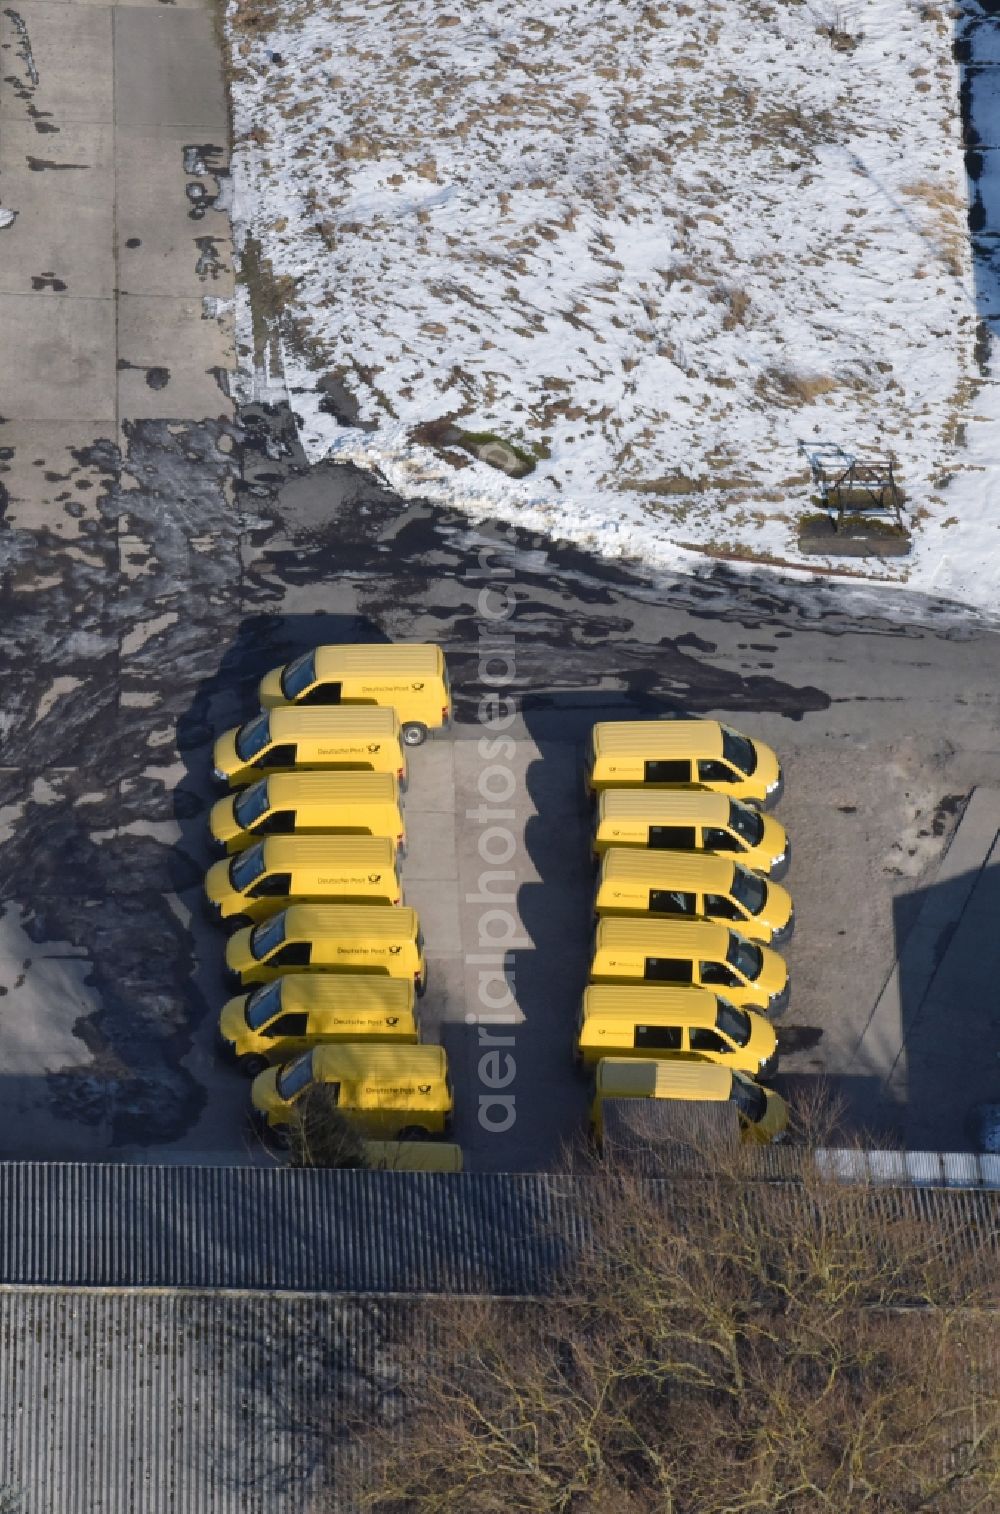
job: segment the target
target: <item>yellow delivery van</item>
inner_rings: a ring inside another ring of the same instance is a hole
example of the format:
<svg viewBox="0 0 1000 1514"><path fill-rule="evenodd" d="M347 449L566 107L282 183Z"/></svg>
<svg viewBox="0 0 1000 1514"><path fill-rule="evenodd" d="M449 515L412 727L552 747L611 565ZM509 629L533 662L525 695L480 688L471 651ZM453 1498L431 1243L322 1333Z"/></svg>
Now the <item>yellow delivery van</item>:
<svg viewBox="0 0 1000 1514"><path fill-rule="evenodd" d="M276 1131L290 1122L296 1102L310 1085L323 1084L333 1092L337 1111L365 1135L378 1140L420 1139L447 1131L454 1107L446 1054L439 1045L393 1046L346 1043L319 1046L278 1068L269 1068L256 1076L250 1092L256 1122Z"/></svg>
<svg viewBox="0 0 1000 1514"><path fill-rule="evenodd" d="M357 771L391 773L404 788L406 780L406 760L399 723L394 710L377 708L330 710L285 707L260 712L242 726L226 732L215 742L213 777L236 788L274 773L296 770Z"/></svg>
<svg viewBox="0 0 1000 1514"><path fill-rule="evenodd" d="M246 924L269 917L293 902L399 905L403 902L394 842L384 837L292 835L267 837L229 859L211 865L205 879L205 896L211 914L223 924Z"/></svg>
<svg viewBox="0 0 1000 1514"><path fill-rule="evenodd" d="M225 956L227 972L236 986L269 981L284 974L302 972L344 972L399 977L411 982L420 995L426 988L426 960L416 911L407 907L387 908L375 905L293 904L276 916L234 933L227 942Z"/></svg>
<svg viewBox="0 0 1000 1514"><path fill-rule="evenodd" d="M794 933L794 917L791 897L785 888L724 857L706 853L657 851L612 847L602 854L595 894L596 915L648 915L660 917L706 918L730 921L748 938L783 946Z"/></svg>
<svg viewBox="0 0 1000 1514"><path fill-rule="evenodd" d="M325 834L386 837L392 840L400 857L405 856L405 828L397 779L391 773L295 771L272 775L215 802L210 813L209 822L214 847L232 853L250 845L263 836L289 834Z"/></svg>
<svg viewBox="0 0 1000 1514"><path fill-rule="evenodd" d="M598 1062L595 1077L595 1093L591 1113L591 1130L599 1142L603 1135L603 1101L625 1098L703 1102L732 1101L736 1106L745 1140L766 1143L783 1138L788 1126L788 1108L780 1095L762 1086L745 1073L731 1067L690 1059L658 1062L609 1058Z"/></svg>
<svg viewBox="0 0 1000 1514"><path fill-rule="evenodd" d="M594 933L590 978L591 982L647 982L704 987L720 992L737 1006L756 1008L771 1014L781 1013L789 1001L788 971L783 958L767 946L750 940L719 921L604 917L598 920Z"/></svg>
<svg viewBox="0 0 1000 1514"><path fill-rule="evenodd" d="M406 745L421 745L430 730L449 724L453 708L446 665L441 647L431 644L399 643L374 643L357 645L321 645L266 675L259 685L260 702L266 708L287 704L302 706L389 706L397 711Z"/></svg>
<svg viewBox="0 0 1000 1514"><path fill-rule="evenodd" d="M413 983L403 978L347 973L291 973L229 1000L221 1011L218 1029L220 1049L244 1074L254 1076L270 1063L284 1062L314 1045L335 1042L418 1043L421 1033L415 1009Z"/></svg>
<svg viewBox="0 0 1000 1514"><path fill-rule="evenodd" d="M600 792L594 814L593 849L597 857L611 846L678 851L702 851L732 856L747 866L779 880L786 875L790 862L790 847L784 827L776 819L743 802L707 789L680 790L631 788L611 789Z"/></svg>
<svg viewBox="0 0 1000 1514"><path fill-rule="evenodd" d="M602 722L593 727L585 770L586 787L591 794L613 787L683 788L696 786L720 792L731 798L756 802L770 809L781 796L783 781L778 759L771 748L713 720L665 720Z"/></svg>
<svg viewBox="0 0 1000 1514"><path fill-rule="evenodd" d="M657 1059L692 1056L738 1068L757 1077L768 1077L777 1069L777 1038L774 1028L760 1013L735 1006L722 996L705 989L647 984L591 984L584 992L578 1020L576 1054L581 1064L590 1065L604 1057Z"/></svg>

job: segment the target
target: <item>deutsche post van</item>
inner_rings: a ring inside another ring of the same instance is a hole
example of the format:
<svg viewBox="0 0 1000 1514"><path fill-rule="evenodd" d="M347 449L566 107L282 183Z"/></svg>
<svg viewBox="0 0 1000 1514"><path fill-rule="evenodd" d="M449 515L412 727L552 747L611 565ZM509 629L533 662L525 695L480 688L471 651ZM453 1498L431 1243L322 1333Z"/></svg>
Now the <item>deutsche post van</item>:
<svg viewBox="0 0 1000 1514"><path fill-rule="evenodd" d="M324 834L386 837L392 840L401 858L405 853L405 828L396 776L391 773L298 771L272 775L215 802L210 813L209 822L214 845L231 853L247 847L263 836L289 834Z"/></svg>
<svg viewBox="0 0 1000 1514"><path fill-rule="evenodd" d="M250 1091L256 1121L276 1130L289 1124L296 1103L310 1085L321 1084L332 1092L338 1111L364 1135L378 1140L419 1139L446 1132L453 1112L453 1097L445 1051L438 1045L394 1046L347 1043L315 1047L279 1068L268 1068L256 1077Z"/></svg>
<svg viewBox="0 0 1000 1514"><path fill-rule="evenodd" d="M407 643L319 646L266 675L259 685L260 702L266 708L287 704L314 706L389 706L397 711L406 745L417 746L426 739L428 731L448 724L451 717L451 696L444 655L438 645Z"/></svg>
<svg viewBox="0 0 1000 1514"><path fill-rule="evenodd" d="M408 1172L462 1172L464 1165L463 1152L459 1145L443 1141L399 1140L395 1141L364 1141L363 1146L366 1165L369 1169Z"/></svg>
<svg viewBox="0 0 1000 1514"><path fill-rule="evenodd" d="M357 771L391 773L404 788L406 780L406 758L396 711L380 708L331 710L284 707L260 712L242 726L225 732L215 743L213 777L236 788L272 774L292 770Z"/></svg>
<svg viewBox="0 0 1000 1514"><path fill-rule="evenodd" d="M777 757L769 747L713 720L666 720L601 722L593 726L585 773L586 788L590 794L614 787L684 788L695 786L723 793L729 797L772 807L779 800L784 783Z"/></svg>
<svg viewBox="0 0 1000 1514"><path fill-rule="evenodd" d="M710 790L621 789L606 789L598 795L594 817L593 850L597 857L610 846L681 851L701 851L732 856L751 868L778 880L786 875L790 861L790 846L782 823L750 805Z"/></svg>
<svg viewBox="0 0 1000 1514"><path fill-rule="evenodd" d="M788 1109L780 1094L763 1087L745 1073L734 1068L691 1059L655 1062L609 1058L598 1062L595 1077L595 1093L591 1113L591 1129L599 1142L603 1134L602 1106L605 1100L636 1098L698 1102L732 1101L737 1107L744 1140L765 1143L782 1138L788 1126Z"/></svg>
<svg viewBox="0 0 1000 1514"><path fill-rule="evenodd" d="M269 917L293 902L383 905L400 905L404 900L398 875L395 844L386 837L290 836L267 837L229 859L214 863L207 872L204 891L211 914L225 924L246 924Z"/></svg>
<svg viewBox="0 0 1000 1514"><path fill-rule="evenodd" d="M219 1018L219 1041L222 1052L247 1076L254 1076L271 1063L284 1062L312 1046L332 1042L417 1043L420 1038L419 1022L415 1011L413 983L403 978L345 973L289 973L225 1003Z"/></svg>
<svg viewBox="0 0 1000 1514"><path fill-rule="evenodd" d="M790 939L795 928L792 901L787 890L732 860L707 853L657 851L612 847L602 855L595 892L596 915L648 915L656 917L703 918L731 921L748 938L782 945Z"/></svg>
<svg viewBox="0 0 1000 1514"><path fill-rule="evenodd" d="M407 907L387 908L375 905L294 904L269 919L234 933L227 942L225 956L227 971L237 986L267 982L286 973L311 972L359 973L402 978L412 983L419 996L426 988L426 960L416 911Z"/></svg>
<svg viewBox="0 0 1000 1514"><path fill-rule="evenodd" d="M592 982L646 982L703 987L719 992L739 1007L757 1008L768 1013L779 1013L787 1006L789 995L788 972L783 958L776 952L715 921L604 917L598 920L594 932L590 978Z"/></svg>
<svg viewBox="0 0 1000 1514"><path fill-rule="evenodd" d="M777 1038L773 1026L755 1010L739 1008L722 996L705 989L656 985L591 984L584 992L578 1019L576 1053L579 1062L587 1066L605 1057L651 1059L696 1057L740 1069L758 1077L768 1077L777 1069Z"/></svg>

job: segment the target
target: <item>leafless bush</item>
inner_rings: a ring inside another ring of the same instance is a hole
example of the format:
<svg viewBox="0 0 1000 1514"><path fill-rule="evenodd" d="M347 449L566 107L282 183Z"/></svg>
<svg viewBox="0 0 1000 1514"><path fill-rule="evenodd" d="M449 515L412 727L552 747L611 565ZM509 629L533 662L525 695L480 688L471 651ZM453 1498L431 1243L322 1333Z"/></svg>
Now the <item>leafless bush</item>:
<svg viewBox="0 0 1000 1514"><path fill-rule="evenodd" d="M363 1142L355 1130L338 1110L334 1090L321 1084L309 1086L296 1102L288 1136L288 1147L292 1165L306 1167L357 1168L366 1166Z"/></svg>

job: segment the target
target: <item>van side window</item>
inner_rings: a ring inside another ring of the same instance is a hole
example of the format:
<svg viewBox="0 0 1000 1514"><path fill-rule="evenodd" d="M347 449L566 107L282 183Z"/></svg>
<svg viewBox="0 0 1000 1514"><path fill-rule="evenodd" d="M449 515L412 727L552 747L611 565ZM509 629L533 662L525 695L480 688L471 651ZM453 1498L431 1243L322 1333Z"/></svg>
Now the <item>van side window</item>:
<svg viewBox="0 0 1000 1514"><path fill-rule="evenodd" d="M291 942L280 948L273 956L268 959L268 966L281 965L304 966L309 965L311 958L311 942Z"/></svg>
<svg viewBox="0 0 1000 1514"><path fill-rule="evenodd" d="M696 836L695 827L689 826L649 825L648 830L648 844L650 848L685 850L693 850L696 846Z"/></svg>
<svg viewBox="0 0 1000 1514"><path fill-rule="evenodd" d="M248 890L246 897L253 899L268 897L284 897L289 894L291 879L291 872L269 874L261 879Z"/></svg>
<svg viewBox="0 0 1000 1514"><path fill-rule="evenodd" d="M634 1035L634 1049L681 1050L681 1028L677 1026L654 1026L636 1025Z"/></svg>
<svg viewBox="0 0 1000 1514"><path fill-rule="evenodd" d="M732 1047L725 1042L715 1031L709 1028L691 1028L689 1033L690 1049L694 1051L728 1054L732 1054Z"/></svg>
<svg viewBox="0 0 1000 1514"><path fill-rule="evenodd" d="M255 831L261 834L288 834L294 832L295 818L295 810L272 811L266 815L260 824L254 827Z"/></svg>
<svg viewBox="0 0 1000 1514"><path fill-rule="evenodd" d="M743 987L743 981L729 969L725 963L714 961L702 961L699 965L700 980L702 984L721 985L729 987Z"/></svg>
<svg viewBox="0 0 1000 1514"><path fill-rule="evenodd" d="M705 894L705 914L713 918L723 918L731 920L738 920L745 919L733 900L724 895Z"/></svg>
<svg viewBox="0 0 1000 1514"><path fill-rule="evenodd" d="M646 957L644 967L644 978L648 980L670 982L680 984L691 984L693 980L693 962L689 959L669 959Z"/></svg>
<svg viewBox="0 0 1000 1514"><path fill-rule="evenodd" d="M739 851L743 849L737 837L727 830L715 827L705 827L703 831L703 844L706 849L717 851Z"/></svg>
<svg viewBox="0 0 1000 1514"><path fill-rule="evenodd" d="M694 917L696 911L696 894L673 890L649 889L648 910L653 913Z"/></svg>
<svg viewBox="0 0 1000 1514"><path fill-rule="evenodd" d="M665 783L686 784L691 782L691 765L689 760L647 760L644 765L644 783Z"/></svg>
<svg viewBox="0 0 1000 1514"><path fill-rule="evenodd" d="M341 701L342 685L339 681L329 683L317 683L298 703L303 705L320 706L339 705Z"/></svg>
<svg viewBox="0 0 1000 1514"><path fill-rule="evenodd" d="M742 775L737 774L728 764L718 759L700 759L698 763L698 777L701 782L737 782L741 780Z"/></svg>
<svg viewBox="0 0 1000 1514"><path fill-rule="evenodd" d="M295 743L286 743L272 746L261 754L250 766L257 768L266 768L286 766L291 766L295 764L297 749Z"/></svg>
<svg viewBox="0 0 1000 1514"><path fill-rule="evenodd" d="M308 1014L304 1013L288 1013L281 1015L264 1030L263 1034L268 1037L293 1037L300 1038L305 1036L307 1032Z"/></svg>

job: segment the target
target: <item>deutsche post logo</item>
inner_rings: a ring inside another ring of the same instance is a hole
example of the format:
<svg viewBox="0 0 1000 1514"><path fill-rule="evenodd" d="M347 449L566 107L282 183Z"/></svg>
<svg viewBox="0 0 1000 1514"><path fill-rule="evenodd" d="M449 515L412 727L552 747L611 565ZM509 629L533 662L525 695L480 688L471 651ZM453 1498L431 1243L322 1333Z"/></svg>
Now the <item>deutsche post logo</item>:
<svg viewBox="0 0 1000 1514"><path fill-rule="evenodd" d="M411 684L411 687L414 692L418 692L423 690L425 686L424 682L415 682Z"/></svg>
<svg viewBox="0 0 1000 1514"><path fill-rule="evenodd" d="M384 1023L389 1027L395 1027L399 1022L399 1017L391 1016L387 1016Z"/></svg>
<svg viewBox="0 0 1000 1514"><path fill-rule="evenodd" d="M369 873L368 878L369 883L376 884L380 882L381 878L381 873Z"/></svg>
<svg viewBox="0 0 1000 1514"><path fill-rule="evenodd" d="M388 949L390 955L398 955L401 951L401 945L397 944L395 945L390 945Z"/></svg>
<svg viewBox="0 0 1000 1514"><path fill-rule="evenodd" d="M372 754L376 753L380 751L380 743L369 743L367 746L367 751Z"/></svg>
<svg viewBox="0 0 1000 1514"><path fill-rule="evenodd" d="M422 1095L426 1095L430 1093L432 1084L427 1083L423 1084L417 1085L417 1091Z"/></svg>

